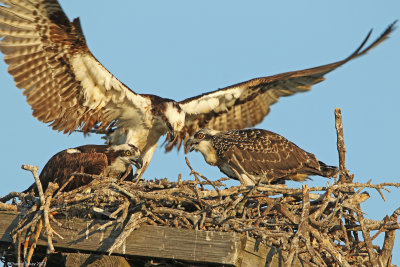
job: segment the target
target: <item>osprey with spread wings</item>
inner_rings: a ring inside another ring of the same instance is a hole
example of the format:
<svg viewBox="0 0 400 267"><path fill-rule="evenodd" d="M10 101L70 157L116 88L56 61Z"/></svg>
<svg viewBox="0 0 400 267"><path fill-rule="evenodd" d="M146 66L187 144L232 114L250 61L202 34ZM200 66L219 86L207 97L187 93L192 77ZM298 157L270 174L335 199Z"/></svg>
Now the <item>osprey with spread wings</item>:
<svg viewBox="0 0 400 267"><path fill-rule="evenodd" d="M166 149L170 151L174 146L178 147L193 134L204 127L217 130L240 129L253 126L261 122L269 112L270 108L280 97L310 90L311 86L324 80L324 75L353 59L363 55L386 39L394 28L394 23L388 27L382 35L370 45L364 48L370 34L365 39L358 49L348 57L341 61L309 69L284 73L267 77L257 78L204 94L186 99L180 102L150 94L135 93L108 71L92 54L88 48L78 19L70 21L56 0L0 0L0 27L0 49L18 88L24 89L23 93L36 118L45 123L49 123L53 129L67 133L80 129L85 133L94 130L101 132L113 128L108 137L112 145L127 143L133 144L140 149L144 163L138 174L142 174L150 161L161 136L168 133Z"/></svg>

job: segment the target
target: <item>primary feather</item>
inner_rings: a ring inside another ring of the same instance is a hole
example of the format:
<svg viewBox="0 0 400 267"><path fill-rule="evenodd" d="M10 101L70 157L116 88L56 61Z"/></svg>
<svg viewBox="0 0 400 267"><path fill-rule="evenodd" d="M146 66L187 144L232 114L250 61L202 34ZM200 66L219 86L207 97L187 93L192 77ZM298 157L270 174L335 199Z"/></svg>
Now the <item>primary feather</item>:
<svg viewBox="0 0 400 267"><path fill-rule="evenodd" d="M137 173L141 176L151 160L159 138L168 132L166 151L171 150L175 146L180 147L192 134L205 127L218 130L239 129L253 126L261 122L270 111L270 107L281 97L310 90L311 86L324 80L324 75L353 59L363 55L386 39L394 29L394 22L372 44L364 48L370 34L365 39L358 49L348 57L341 61L313 68L254 79L177 102L173 100L149 94L140 94L133 91L115 77L93 56L88 47L78 18L70 21L56 0L0 0L3 4L0 8L0 50L4 55L4 60L9 66L8 71L13 77L17 87L22 89L28 103L32 107L33 115L40 121L51 124L52 129L68 133L78 130L88 133L93 130L100 132L109 132L108 141L114 145L126 143L135 144L141 151L144 163ZM112 127L114 131L107 131Z"/></svg>

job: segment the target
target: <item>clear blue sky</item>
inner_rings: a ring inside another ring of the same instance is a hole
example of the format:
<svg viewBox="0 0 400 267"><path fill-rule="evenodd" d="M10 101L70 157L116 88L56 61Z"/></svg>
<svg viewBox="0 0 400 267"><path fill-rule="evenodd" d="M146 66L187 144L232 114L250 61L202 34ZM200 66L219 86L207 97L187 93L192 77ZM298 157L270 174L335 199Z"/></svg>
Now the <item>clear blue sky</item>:
<svg viewBox="0 0 400 267"><path fill-rule="evenodd" d="M179 100L257 77L316 66L342 59L356 49L370 29L374 28L373 39L377 36L393 21L400 18L400 0L376 1L369 0L345 1L234 1L230 0L208 1L92 1L65 0L60 2L70 19L79 16L91 51L105 67L133 90L140 93L150 93ZM342 109L348 170L355 175L355 181L379 183L386 181L399 182L400 175L398 171L400 144L399 136L400 94L400 28L391 38L365 56L347 64L326 76L326 81L315 86L312 91L282 99L271 108L271 113L258 127L275 131L317 156L320 160L333 165L338 165L333 109L338 106ZM85 144L101 144L102 140L97 135L84 138L78 132L69 136L59 133L32 117L30 108L6 71L7 67L1 59L0 65L1 99L0 111L2 115L0 136L2 181L0 195L24 189L34 181L31 175L20 169L21 164L33 164L42 167L51 156L60 150ZM180 172L188 180L189 170L184 162L184 153L173 151L166 155L160 147L156 152L144 178L167 178L175 180ZM371 197L363 206L367 218L380 219L400 206L400 189L393 189L391 194L384 192L387 202L383 201L375 191L369 190ZM224 176L217 168L206 165L201 155L193 152L188 155L193 167L211 179L217 179ZM328 180L316 176L310 185L324 185ZM394 263L400 264L400 253L394 253ZM400 236L394 250L400 251ZM299 182L288 185L300 187Z"/></svg>

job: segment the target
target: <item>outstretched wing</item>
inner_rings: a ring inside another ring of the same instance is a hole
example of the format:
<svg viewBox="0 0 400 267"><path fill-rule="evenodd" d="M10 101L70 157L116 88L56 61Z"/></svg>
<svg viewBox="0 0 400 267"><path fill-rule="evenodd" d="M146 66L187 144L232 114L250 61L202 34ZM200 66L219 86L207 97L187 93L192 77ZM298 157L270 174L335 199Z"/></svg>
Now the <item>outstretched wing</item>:
<svg viewBox="0 0 400 267"><path fill-rule="evenodd" d="M202 128L208 128L217 130L240 129L251 127L261 122L270 110L270 106L278 101L280 97L292 95L299 92L304 92L310 90L311 86L324 80L324 75L332 71L351 60L365 54L385 40L395 28L395 21L371 45L363 49L372 32L370 32L359 47L349 56L343 60L333 63L313 68L279 74L273 76L258 78L254 79L211 92L183 100L180 104L182 109L187 113L185 126L174 141L167 144L166 149L167 151L176 145L180 147L182 140L186 142L189 137Z"/></svg>
<svg viewBox="0 0 400 267"><path fill-rule="evenodd" d="M56 0L0 0L5 5L0 5L0 50L5 54L4 59L9 66L8 70L15 80L17 87L22 89L27 101L32 108L34 117L45 123L50 123L53 129L70 133L79 127L86 133L96 125L100 125L99 129L104 129L115 121L123 126L131 121L132 117L140 116L151 104L149 97L140 95L135 93L117 79L98 62L88 49L80 24L79 19L69 20Z"/></svg>

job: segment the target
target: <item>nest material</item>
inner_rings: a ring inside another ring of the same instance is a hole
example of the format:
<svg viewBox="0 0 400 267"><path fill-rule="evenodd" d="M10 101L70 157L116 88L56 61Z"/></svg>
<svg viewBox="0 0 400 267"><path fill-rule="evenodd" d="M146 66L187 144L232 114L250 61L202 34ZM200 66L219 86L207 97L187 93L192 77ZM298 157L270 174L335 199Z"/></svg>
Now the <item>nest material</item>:
<svg viewBox="0 0 400 267"><path fill-rule="evenodd" d="M110 253L120 246L133 230L143 225L152 225L201 230L243 233L253 237L264 244L278 249L285 255L285 265L290 266L296 257L310 266L391 266L391 259L396 229L400 229L397 218L400 214L400 208L380 221L365 219L360 204L369 198L369 193L362 191L366 188L376 189L384 199L381 189L389 191L386 187L391 186L400 187L400 183L383 183L375 185L369 183L354 183L344 166L344 145L340 125L337 119L339 157L341 173L340 179L325 187L316 187L288 188L284 185L235 186L225 189L224 180L212 181L192 169L188 161L186 161L196 180L182 181L180 177L176 183L165 179L134 182L118 181L107 178L97 177L92 183L69 192L56 191L58 186L51 183L45 193L38 186L40 198L36 199L22 194L12 193L9 198L19 196L22 200L17 207L25 215L14 230L14 239L31 245L29 249L25 246L18 254L23 254L24 261L29 264L41 230L46 232L48 240L48 253L54 252L54 247L52 241L53 235L59 235L52 229L51 224L59 224L56 216L77 216L90 219L105 216L111 220L99 228L104 228L116 221L121 223L121 232L110 249ZM385 242L380 248L371 242L379 235L384 235ZM29 166L24 167L32 172L38 185L40 184L36 167ZM378 230L372 237L371 230Z"/></svg>
<svg viewBox="0 0 400 267"><path fill-rule="evenodd" d="M381 221L365 220L359 204L369 198L368 193L360 191L364 188L386 189L386 186L400 186L400 184L386 183L375 185L368 183L341 183L336 181L330 186L308 188L307 184L300 188L288 188L284 185L244 186L236 186L224 189L223 179L213 182L193 170L197 180L172 182L166 179L134 182L118 182L108 178L97 178L90 184L70 192L59 192L53 196L55 185L51 186L44 194L44 203L32 202L30 209L27 196L21 204L26 214L14 231L17 235L25 231L31 232L28 236L37 240L43 226L49 239L49 252L54 251L51 239L54 233L49 223L58 223L52 214L75 216L93 219L101 215L113 219L99 228L104 228L118 221L123 225L121 233L109 250L110 253L121 245L130 233L142 225L153 225L200 230L245 233L265 244L286 252L286 262L291 264L296 256L304 262L312 266L326 266L337 265L341 266L366 265L372 264L373 260L388 262L393 246L383 248L372 245L372 240L382 233L388 233L400 228L396 217L400 215L400 208L391 216ZM372 238L370 234L371 230L380 230ZM26 251L25 256L33 254ZM358 235L363 234L363 241ZM358 191L351 190L360 187ZM200 182L199 177L205 178Z"/></svg>

